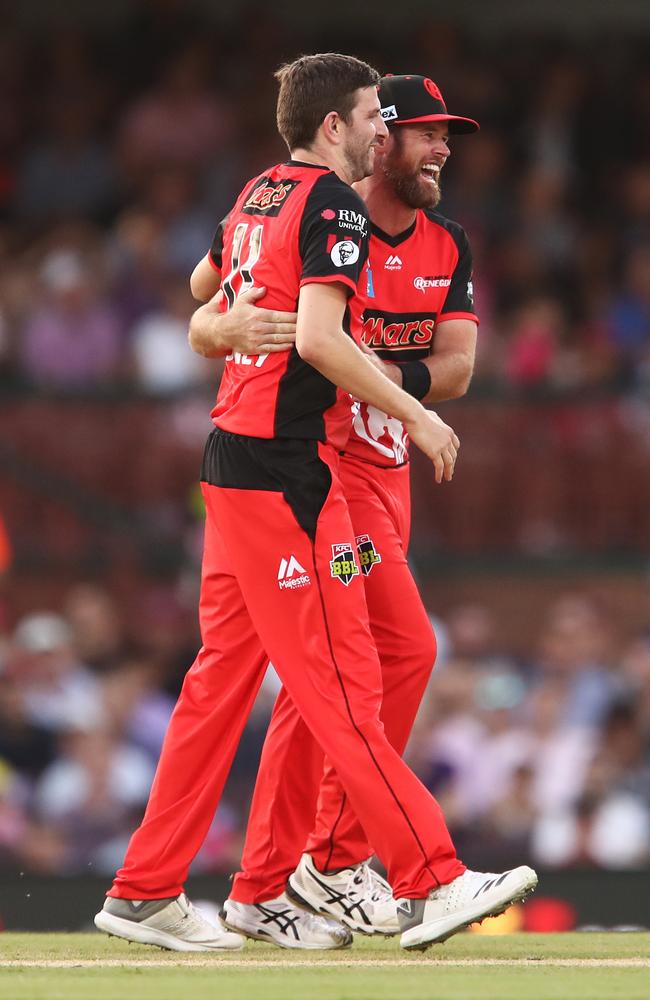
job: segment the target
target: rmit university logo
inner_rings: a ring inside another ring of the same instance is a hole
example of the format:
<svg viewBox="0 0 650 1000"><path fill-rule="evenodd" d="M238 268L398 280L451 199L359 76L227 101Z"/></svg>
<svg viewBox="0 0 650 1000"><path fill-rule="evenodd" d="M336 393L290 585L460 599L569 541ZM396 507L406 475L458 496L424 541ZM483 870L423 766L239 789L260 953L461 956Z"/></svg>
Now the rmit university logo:
<svg viewBox="0 0 650 1000"><path fill-rule="evenodd" d="M376 549L374 543L368 534L363 534L356 537L357 550L362 573L367 577L374 566L382 561L381 556Z"/></svg>
<svg viewBox="0 0 650 1000"><path fill-rule="evenodd" d="M362 236L366 236L368 227L368 220L362 214L349 209L338 209L338 227L360 233Z"/></svg>
<svg viewBox="0 0 650 1000"><path fill-rule="evenodd" d="M282 181L273 181L266 177L261 177L253 188L241 210L243 214L256 215L277 216L292 191L300 182L296 180Z"/></svg>
<svg viewBox="0 0 650 1000"><path fill-rule="evenodd" d="M339 581L347 587L353 578L359 574L359 569L356 563L354 553L350 543L340 543L332 545L332 559L330 563L331 576Z"/></svg>
<svg viewBox="0 0 650 1000"><path fill-rule="evenodd" d="M282 557L278 572L278 585L280 590L293 590L302 588L310 585L311 581L307 572L303 566L298 561L295 556L291 555L288 559Z"/></svg>

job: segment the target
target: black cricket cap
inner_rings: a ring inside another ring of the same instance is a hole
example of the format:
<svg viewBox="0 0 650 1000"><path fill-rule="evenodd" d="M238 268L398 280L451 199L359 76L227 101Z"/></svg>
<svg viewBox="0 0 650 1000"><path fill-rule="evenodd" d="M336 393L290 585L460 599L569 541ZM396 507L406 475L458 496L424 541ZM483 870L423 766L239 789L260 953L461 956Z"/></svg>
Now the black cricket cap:
<svg viewBox="0 0 650 1000"><path fill-rule="evenodd" d="M476 132L480 125L472 119L449 114L439 88L431 79L414 75L388 75L381 78L378 90L382 118L387 125L414 123L430 121L445 121L449 123L449 132L456 134Z"/></svg>

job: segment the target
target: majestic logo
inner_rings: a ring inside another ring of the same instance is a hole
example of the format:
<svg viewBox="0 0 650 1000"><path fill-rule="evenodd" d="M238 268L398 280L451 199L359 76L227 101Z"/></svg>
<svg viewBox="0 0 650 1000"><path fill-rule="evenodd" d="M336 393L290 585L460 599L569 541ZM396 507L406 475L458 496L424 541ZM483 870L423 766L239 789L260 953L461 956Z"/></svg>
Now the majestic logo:
<svg viewBox="0 0 650 1000"><path fill-rule="evenodd" d="M394 313L366 308L364 315L362 338L365 345L376 350L389 349L419 349L426 353L433 339L436 319L436 312L420 313Z"/></svg>
<svg viewBox="0 0 650 1000"><path fill-rule="evenodd" d="M368 223L366 217L359 213L348 209L339 209L338 214L338 226L341 228L358 232L363 236L367 235Z"/></svg>
<svg viewBox="0 0 650 1000"><path fill-rule="evenodd" d="M266 177L261 177L249 195L241 210L243 214L256 215L277 216L284 205L288 196L300 182L296 180L282 181L274 181Z"/></svg>
<svg viewBox="0 0 650 1000"><path fill-rule="evenodd" d="M321 217L326 220L330 221L336 218L336 212L333 210L328 208L321 211Z"/></svg>
<svg viewBox="0 0 650 1000"><path fill-rule="evenodd" d="M356 563L354 553L350 543L340 543L332 545L332 559L330 563L331 576L338 580L347 587L355 576L359 576L359 569Z"/></svg>
<svg viewBox="0 0 650 1000"><path fill-rule="evenodd" d="M356 537L356 541L360 564L362 573L367 577L374 566L382 561L381 556L377 551L373 542L368 534L363 534Z"/></svg>
<svg viewBox="0 0 650 1000"><path fill-rule="evenodd" d="M467 284L467 294L470 304L473 305L473 295L474 297L473 281L469 280Z"/></svg>
<svg viewBox="0 0 650 1000"><path fill-rule="evenodd" d="M413 283L415 288L423 293L429 288L447 288L451 283L451 279L446 276L427 276L425 277L419 276L415 278Z"/></svg>
<svg viewBox="0 0 650 1000"><path fill-rule="evenodd" d="M380 113L383 121L390 121L396 119L398 115L395 104L380 109Z"/></svg>
<svg viewBox="0 0 650 1000"><path fill-rule="evenodd" d="M344 240L338 242L333 245L330 251L330 258L336 267L352 266L359 258L359 248L352 240Z"/></svg>
<svg viewBox="0 0 650 1000"><path fill-rule="evenodd" d="M295 590L310 585L311 581L307 572L303 566L298 561L295 556L291 555L288 560L282 557L278 572L278 584L280 589L286 589Z"/></svg>
<svg viewBox="0 0 650 1000"><path fill-rule="evenodd" d="M402 261L397 255L389 255L384 264L384 269L391 270L401 270L402 266L403 266Z"/></svg>

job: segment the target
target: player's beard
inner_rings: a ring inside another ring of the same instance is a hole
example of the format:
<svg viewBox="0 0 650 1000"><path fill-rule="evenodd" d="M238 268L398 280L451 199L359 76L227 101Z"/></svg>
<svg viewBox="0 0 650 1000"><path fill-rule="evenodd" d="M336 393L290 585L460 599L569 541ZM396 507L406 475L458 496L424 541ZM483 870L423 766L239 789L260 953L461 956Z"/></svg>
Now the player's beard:
<svg viewBox="0 0 650 1000"><path fill-rule="evenodd" d="M373 173L374 159L375 155L374 150L374 144L369 147L367 140L360 141L358 140L347 143L345 148L344 153L349 175L352 179L352 183L369 176Z"/></svg>
<svg viewBox="0 0 650 1000"><path fill-rule="evenodd" d="M423 178L419 168L415 168L409 163L405 163L398 132L394 138L394 145L392 151L385 154L382 158L380 167L383 171L386 179L399 199L411 208L415 209L426 208L435 208L441 200L441 189L438 181L433 183Z"/></svg>

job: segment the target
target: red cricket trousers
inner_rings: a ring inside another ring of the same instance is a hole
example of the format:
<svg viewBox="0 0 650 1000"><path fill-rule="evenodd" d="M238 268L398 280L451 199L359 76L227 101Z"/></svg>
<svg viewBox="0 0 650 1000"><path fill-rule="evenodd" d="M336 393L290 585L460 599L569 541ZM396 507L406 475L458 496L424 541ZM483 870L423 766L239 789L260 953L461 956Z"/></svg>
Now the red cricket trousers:
<svg viewBox="0 0 650 1000"><path fill-rule="evenodd" d="M283 889L289 874L294 870L304 849L308 851L321 871L349 866L369 858L375 847L370 844L332 765L324 762L323 754L284 688L278 696L264 746L249 819L241 871L236 875L231 896L241 902L253 903L275 898ZM410 528L410 482L408 466L380 468L351 457L343 457L338 470L352 521L364 582L371 630L381 663L383 698L380 713L388 739L399 754L403 752L436 657L435 636L406 560ZM437 869L443 883L462 873L464 866L452 858Z"/></svg>
<svg viewBox="0 0 650 1000"><path fill-rule="evenodd" d="M308 441L261 441L215 431L208 441L202 479L207 515L200 609L203 648L189 671L169 727L143 822L131 839L123 867L117 874L109 894L125 898L161 898L178 894L212 820L245 722L260 684L268 656L272 660L295 707L334 768L367 837L387 869L396 896L418 898L464 869L455 855L439 806L390 745L380 718L382 683L380 664L370 632L363 584L354 553L354 532L338 474L338 457L330 446Z"/></svg>

